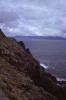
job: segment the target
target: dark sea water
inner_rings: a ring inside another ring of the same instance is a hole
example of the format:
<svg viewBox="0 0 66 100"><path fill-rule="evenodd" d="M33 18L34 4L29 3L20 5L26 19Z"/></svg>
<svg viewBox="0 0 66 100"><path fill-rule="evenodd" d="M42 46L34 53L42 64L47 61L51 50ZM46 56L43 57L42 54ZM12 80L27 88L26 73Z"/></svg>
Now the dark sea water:
<svg viewBox="0 0 66 100"><path fill-rule="evenodd" d="M39 60L39 61L41 64L46 66L47 67L46 71L47 70L51 73L57 77L64 79L66 79L66 40L55 40L41 39L31 39L33 40L29 39L31 40L23 40L26 46L26 47L30 48L31 51L34 57L38 60Z"/></svg>

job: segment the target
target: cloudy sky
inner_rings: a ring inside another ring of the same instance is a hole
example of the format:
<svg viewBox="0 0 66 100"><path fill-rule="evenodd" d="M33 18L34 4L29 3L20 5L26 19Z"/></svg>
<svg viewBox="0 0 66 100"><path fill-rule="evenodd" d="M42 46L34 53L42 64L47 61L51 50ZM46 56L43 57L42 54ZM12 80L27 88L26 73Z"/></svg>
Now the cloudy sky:
<svg viewBox="0 0 66 100"><path fill-rule="evenodd" d="M6 34L7 35L30 35L34 36L32 35L46 36L50 35L51 36L61 36L66 37L66 0L0 0L0 29L1 27Z"/></svg>

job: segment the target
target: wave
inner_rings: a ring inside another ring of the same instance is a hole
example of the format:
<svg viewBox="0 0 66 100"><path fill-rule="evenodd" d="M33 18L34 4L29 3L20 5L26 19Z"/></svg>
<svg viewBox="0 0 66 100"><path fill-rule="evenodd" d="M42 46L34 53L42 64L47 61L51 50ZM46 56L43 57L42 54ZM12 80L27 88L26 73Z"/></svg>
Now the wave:
<svg viewBox="0 0 66 100"><path fill-rule="evenodd" d="M41 63L40 66L41 66L46 69L48 69L48 65L47 67L46 65Z"/></svg>
<svg viewBox="0 0 66 100"><path fill-rule="evenodd" d="M62 78L57 78L59 77L55 78L59 81L66 81L66 79Z"/></svg>
<svg viewBox="0 0 66 100"><path fill-rule="evenodd" d="M66 79L64 78L62 78L56 77L57 81L65 81L66 83ZM48 66L42 63L40 63L40 66L44 67L42 68L48 69ZM55 68L54 67L54 69L55 69Z"/></svg>

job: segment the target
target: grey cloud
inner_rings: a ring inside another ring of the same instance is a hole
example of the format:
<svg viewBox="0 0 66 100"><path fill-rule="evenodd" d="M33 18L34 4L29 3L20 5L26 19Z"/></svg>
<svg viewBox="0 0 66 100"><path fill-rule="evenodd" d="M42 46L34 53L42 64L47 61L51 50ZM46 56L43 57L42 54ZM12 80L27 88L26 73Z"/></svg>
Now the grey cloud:
<svg viewBox="0 0 66 100"><path fill-rule="evenodd" d="M13 12L14 11L6 12L2 11L4 12L0 12L0 23L7 23L8 22L17 20L19 18L17 13Z"/></svg>
<svg viewBox="0 0 66 100"><path fill-rule="evenodd" d="M56 1L52 0L18 0L20 1L16 0L0 0L0 5L1 3L0 10L0 27L2 27L4 31L8 34L9 33L11 35L20 35L18 34L23 35L49 35L62 36L66 36L66 20L65 22L66 18L66 1L64 0L54 0Z"/></svg>

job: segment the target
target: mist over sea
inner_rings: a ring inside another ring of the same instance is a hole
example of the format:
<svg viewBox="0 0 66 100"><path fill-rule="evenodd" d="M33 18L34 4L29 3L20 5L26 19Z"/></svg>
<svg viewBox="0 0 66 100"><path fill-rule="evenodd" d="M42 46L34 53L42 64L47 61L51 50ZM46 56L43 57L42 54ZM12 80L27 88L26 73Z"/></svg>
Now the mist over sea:
<svg viewBox="0 0 66 100"><path fill-rule="evenodd" d="M34 57L38 60L39 60L40 64L44 67L45 67L47 71L48 71L57 77L61 78L62 79L66 79L66 40L57 40L43 39L22 39L24 42L27 48L28 47L30 49Z"/></svg>

